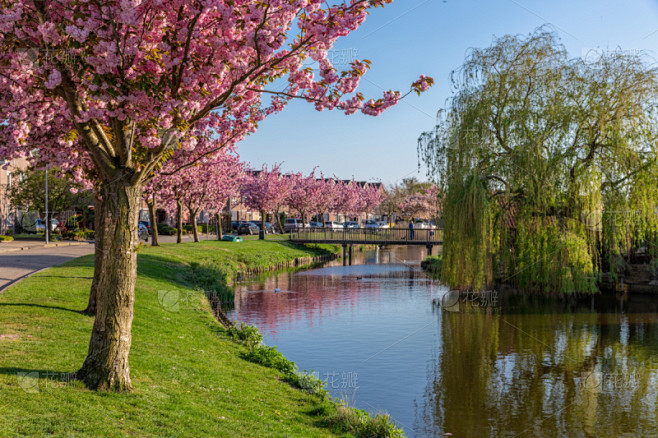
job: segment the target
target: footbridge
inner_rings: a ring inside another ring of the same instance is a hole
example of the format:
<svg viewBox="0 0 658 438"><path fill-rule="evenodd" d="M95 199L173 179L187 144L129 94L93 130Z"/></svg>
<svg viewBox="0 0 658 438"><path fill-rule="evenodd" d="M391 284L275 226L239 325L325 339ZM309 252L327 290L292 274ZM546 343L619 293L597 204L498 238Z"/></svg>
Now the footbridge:
<svg viewBox="0 0 658 438"><path fill-rule="evenodd" d="M349 228L345 229L325 228L300 228L289 231L289 241L304 244L310 243L343 245L343 264L351 263L353 245L376 245L380 246L391 245L421 245L427 247L428 255L432 254L433 247L442 244L442 230L430 229L386 228L375 229L365 228Z"/></svg>

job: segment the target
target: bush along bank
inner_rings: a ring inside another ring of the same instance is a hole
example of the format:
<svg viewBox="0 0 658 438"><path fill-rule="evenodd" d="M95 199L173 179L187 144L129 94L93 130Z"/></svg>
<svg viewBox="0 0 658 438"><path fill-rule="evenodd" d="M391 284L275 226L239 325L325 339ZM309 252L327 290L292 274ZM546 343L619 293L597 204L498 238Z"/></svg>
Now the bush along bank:
<svg viewBox="0 0 658 438"><path fill-rule="evenodd" d="M440 254L436 256L427 256L421 263L421 268L426 271L434 275L439 275L441 270L442 262L442 258Z"/></svg>
<svg viewBox="0 0 658 438"><path fill-rule="evenodd" d="M311 413L320 418L320 425L338 434L362 438L393 438L404 437L404 432L394 424L389 415L379 413L371 417L367 411L347 406L343 401L332 399L321 380L306 371L299 371L297 365L285 357L276 347L263 345L263 337L257 327L242 323L238 326L229 320L224 311L232 306L234 294L229 287L233 282L276 270L301 268L336 259L339 250L338 246L328 245L298 246L284 241L247 241L237 244L225 242L210 241L205 243L209 250L203 255L194 252L194 260L189 260L188 267L183 273L183 279L206 293L215 317L225 327L228 337L247 348L239 357L250 362L282 372L282 381L316 398L316 405ZM231 249L229 254L221 253L219 258L212 250ZM192 248L199 244L187 244L184 249ZM163 248L179 248L171 244ZM185 254L186 259L192 254Z"/></svg>
<svg viewBox="0 0 658 438"><path fill-rule="evenodd" d="M342 400L335 400L331 398L322 381L307 371L299 371L295 363L284 357L275 346L267 346L262 343L263 338L257 327L243 324L242 322L239 326L231 325L227 328L229 335L237 342L246 346L247 350L242 356L245 360L270 368L277 370L283 374L283 380L294 387L317 397L319 402L314 412L324 417L323 425L338 433L346 433L358 438L396 438L405 436L403 430L397 427L388 414L377 414L371 417L366 411L347 406Z"/></svg>

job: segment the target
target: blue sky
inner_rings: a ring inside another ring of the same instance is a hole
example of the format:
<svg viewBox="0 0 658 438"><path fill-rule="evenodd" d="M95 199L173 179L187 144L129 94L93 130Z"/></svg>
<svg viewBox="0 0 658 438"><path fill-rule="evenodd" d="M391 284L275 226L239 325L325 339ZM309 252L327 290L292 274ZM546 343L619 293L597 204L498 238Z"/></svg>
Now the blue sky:
<svg viewBox="0 0 658 438"><path fill-rule="evenodd" d="M658 0L552 0L395 0L393 4L373 11L363 27L337 44L333 53L334 60L355 58L372 60L373 65L362 81L362 90L368 97L380 97L383 90L394 89L404 91L421 73L434 77L436 84L430 91L420 96L410 95L403 102L376 118L359 114L347 116L337 111L317 113L311 104L293 101L282 113L271 116L262 123L257 133L253 134L239 145L240 156L256 168L265 163L283 162L283 170L310 172L316 165L327 174L333 174L346 179L353 176L360 180L379 180L387 184L396 182L404 177L415 176L425 180L425 170L417 171L416 140L421 132L432 128L437 110L443 107L452 92L449 79L450 72L461 65L469 48L490 46L494 36L509 34L528 34L538 27L548 23L560 36L571 57L579 56L591 49L645 50L651 58L658 58Z"/></svg>

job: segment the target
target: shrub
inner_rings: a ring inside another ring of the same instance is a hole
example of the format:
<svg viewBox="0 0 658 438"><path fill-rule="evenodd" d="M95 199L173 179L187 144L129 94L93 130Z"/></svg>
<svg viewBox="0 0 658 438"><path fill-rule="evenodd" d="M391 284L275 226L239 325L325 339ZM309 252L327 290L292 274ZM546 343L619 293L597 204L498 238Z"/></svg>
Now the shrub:
<svg viewBox="0 0 658 438"><path fill-rule="evenodd" d="M429 256L424 259L421 263L421 268L431 273L436 275L440 274L442 265L442 258L440 254L436 256Z"/></svg>
<svg viewBox="0 0 658 438"><path fill-rule="evenodd" d="M80 215L74 215L69 218L66 222L65 226L68 231L78 231L80 227L79 223L82 218Z"/></svg>
<svg viewBox="0 0 658 438"><path fill-rule="evenodd" d="M301 372L298 372L290 376L289 381L292 384L307 392L315 395L319 395L324 397L327 393L324 387L324 384L321 380L311 373L308 373L305 371Z"/></svg>
<svg viewBox="0 0 658 438"><path fill-rule="evenodd" d="M345 432L347 432L356 437L365 438L379 438L381 437L400 438L404 437L404 431L396 426L391 420L389 415L385 414L377 414L371 417L366 411L349 407L340 402L336 404L336 414L331 418L330 423Z"/></svg>
<svg viewBox="0 0 658 438"><path fill-rule="evenodd" d="M157 224L158 234L163 235L176 235L177 233L177 228L169 226L168 224L164 223L159 223Z"/></svg>
<svg viewBox="0 0 658 438"><path fill-rule="evenodd" d="M30 233L25 233L23 234L16 234L14 237L15 240L27 240L44 241L45 238L44 233L36 233L38 234ZM60 241L62 238L62 236L58 234L50 234L50 241Z"/></svg>
<svg viewBox="0 0 658 438"><path fill-rule="evenodd" d="M245 325L243 321L240 326L233 326L228 329L228 334L238 341L245 344L251 349L253 349L260 346L262 342L263 338L257 327L249 325Z"/></svg>
<svg viewBox="0 0 658 438"><path fill-rule="evenodd" d="M0 235L0 241L12 241L14 240L12 236L2 235Z"/></svg>
<svg viewBox="0 0 658 438"><path fill-rule="evenodd" d="M271 346L259 345L251 350L244 356L247 360L264 366L278 370L289 375L296 372L296 365L285 357L281 352L279 352L275 346ZM285 376L289 378L291 376Z"/></svg>
<svg viewBox="0 0 658 438"><path fill-rule="evenodd" d="M62 236L67 239L79 241L93 239L95 234L95 232L91 230L87 229L68 229L68 228L63 231Z"/></svg>
<svg viewBox="0 0 658 438"><path fill-rule="evenodd" d="M183 227L184 232L191 233L193 232L193 226L190 224L184 224ZM205 233L204 229L204 225L197 225L197 231L200 233Z"/></svg>

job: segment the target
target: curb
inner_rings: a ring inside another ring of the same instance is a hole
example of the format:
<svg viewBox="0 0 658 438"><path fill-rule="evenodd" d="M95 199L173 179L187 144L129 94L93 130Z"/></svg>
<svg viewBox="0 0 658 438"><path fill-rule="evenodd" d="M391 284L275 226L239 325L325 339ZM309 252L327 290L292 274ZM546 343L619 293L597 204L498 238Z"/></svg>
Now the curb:
<svg viewBox="0 0 658 438"><path fill-rule="evenodd" d="M2 249L0 245L0 254L5 253L21 251L33 249L52 248L57 247L76 246L87 245L93 243L90 241L85 241L83 242L64 242L44 244L39 245L19 247Z"/></svg>

